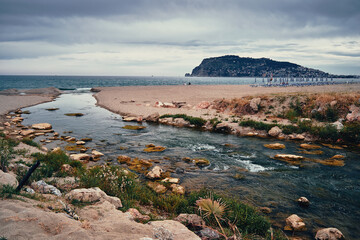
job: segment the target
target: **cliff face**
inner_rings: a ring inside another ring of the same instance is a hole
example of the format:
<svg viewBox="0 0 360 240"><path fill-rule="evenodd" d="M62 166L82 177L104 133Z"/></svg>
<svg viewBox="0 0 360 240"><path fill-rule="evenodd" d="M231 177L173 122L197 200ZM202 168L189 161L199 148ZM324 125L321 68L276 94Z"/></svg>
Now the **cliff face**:
<svg viewBox="0 0 360 240"><path fill-rule="evenodd" d="M303 67L293 63L276 61L266 58L258 58L260 59L243 57L231 55L224 56L204 59L201 64L193 69L191 76L208 77L261 77L265 75L268 76L272 74L277 77L332 77L333 75L314 69Z"/></svg>

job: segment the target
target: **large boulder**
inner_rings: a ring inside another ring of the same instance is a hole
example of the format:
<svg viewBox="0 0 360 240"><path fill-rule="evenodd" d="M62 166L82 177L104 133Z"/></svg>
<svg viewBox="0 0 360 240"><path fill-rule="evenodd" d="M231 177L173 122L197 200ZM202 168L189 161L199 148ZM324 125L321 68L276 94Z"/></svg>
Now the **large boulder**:
<svg viewBox="0 0 360 240"><path fill-rule="evenodd" d="M1 170L0 171L0 186L5 185L9 185L13 187L17 187L18 186L18 182L15 175L14 175L10 173L6 173Z"/></svg>
<svg viewBox="0 0 360 240"><path fill-rule="evenodd" d="M37 192L38 192L46 194L53 194L60 197L62 195L60 191L55 186L48 184L42 180L38 180L40 181L34 182L31 185L31 187Z"/></svg>
<svg viewBox="0 0 360 240"><path fill-rule="evenodd" d="M285 228L286 230L301 231L305 230L305 226L306 226L304 222L298 215L294 214L290 216L286 219L286 226Z"/></svg>
<svg viewBox="0 0 360 240"><path fill-rule="evenodd" d="M261 98L254 98L250 101L250 105L251 109L255 112L258 112L260 103L261 103Z"/></svg>
<svg viewBox="0 0 360 240"><path fill-rule="evenodd" d="M48 123L39 123L37 124L33 124L32 127L33 129L40 130L48 130L52 129L52 125Z"/></svg>
<svg viewBox="0 0 360 240"><path fill-rule="evenodd" d="M282 130L277 126L275 126L271 128L268 132L269 135L273 137L277 137L278 135L282 133Z"/></svg>
<svg viewBox="0 0 360 240"><path fill-rule="evenodd" d="M117 208L123 207L120 199L116 197L109 196L103 191L100 188L96 187L94 188L87 188L75 189L69 192L65 197L69 200L76 200L82 202L90 202L107 201L114 205Z"/></svg>
<svg viewBox="0 0 360 240"><path fill-rule="evenodd" d="M161 168L162 167L156 166L152 168L146 175L147 178L152 179L156 179L161 178L161 174L165 171Z"/></svg>
<svg viewBox="0 0 360 240"><path fill-rule="evenodd" d="M315 238L317 240L336 240L345 239L344 235L336 228L324 228L326 229L321 229L317 231Z"/></svg>

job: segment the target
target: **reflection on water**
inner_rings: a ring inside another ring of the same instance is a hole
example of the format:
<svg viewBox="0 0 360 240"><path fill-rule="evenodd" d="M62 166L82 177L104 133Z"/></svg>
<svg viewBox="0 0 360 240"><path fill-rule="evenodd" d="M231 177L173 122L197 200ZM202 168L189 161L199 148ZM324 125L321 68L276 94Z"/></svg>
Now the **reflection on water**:
<svg viewBox="0 0 360 240"><path fill-rule="evenodd" d="M50 122L56 131L63 135L63 131L72 131L69 135L77 138L90 137L94 140L85 145L91 148L95 148L105 154L104 159L117 164L116 159L117 155L127 155L134 157L159 160L159 164L174 171L173 176L181 178L182 184L189 189L195 189L205 186L229 193L257 206L269 206L273 211L270 216L271 220L281 227L286 217L294 213L298 214L307 223L308 231L304 235L312 236L317 228L326 227L336 227L342 231L348 239L355 238L360 231L358 223L360 219L359 207L360 203L360 157L359 153L343 150L335 150L323 146L324 155L307 155L311 158L326 159L338 153L346 156L345 167L331 167L312 162L305 162L300 166L291 166L286 163L272 159L275 154L282 153L299 154L299 143L293 142L283 142L286 146L286 150L274 150L268 149L262 146L275 140L248 138L205 132L196 130L144 123L147 128L139 131L127 130L122 128L125 124L119 116L99 107L95 106L96 101L89 92L64 94L54 101L27 108L32 113L25 116L24 124L43 122ZM211 165L201 169L182 160L183 156L194 158L203 157L210 160ZM151 143L167 147L163 153L143 153L144 146ZM306 209L299 207L295 200L303 195L311 201L310 207ZM63 114L80 112L85 115L81 117L70 117ZM58 144L67 144L63 142L48 143L47 147L51 148ZM233 177L236 173L240 173L245 177L237 180ZM59 108L59 110L50 112L45 108ZM37 141L44 137L38 137Z"/></svg>

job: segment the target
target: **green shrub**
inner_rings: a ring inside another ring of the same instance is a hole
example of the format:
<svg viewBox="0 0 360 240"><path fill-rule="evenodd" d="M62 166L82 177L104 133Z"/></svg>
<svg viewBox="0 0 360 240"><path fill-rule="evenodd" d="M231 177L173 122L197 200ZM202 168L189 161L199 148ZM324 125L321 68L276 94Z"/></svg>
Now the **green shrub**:
<svg viewBox="0 0 360 240"><path fill-rule="evenodd" d="M340 135L343 140L354 144L359 144L360 142L360 123L347 123L349 124L345 124L343 129L341 130Z"/></svg>
<svg viewBox="0 0 360 240"><path fill-rule="evenodd" d="M33 139L27 138L25 138L21 141L26 144L40 149L41 145L32 140Z"/></svg>
<svg viewBox="0 0 360 240"><path fill-rule="evenodd" d="M325 125L327 126L321 127L314 127L312 128L310 133L314 135L319 137L322 140L331 141L335 142L336 141L340 138L340 135L335 126L333 126L329 124Z"/></svg>
<svg viewBox="0 0 360 240"><path fill-rule="evenodd" d="M5 172L7 172L7 168L10 160L13 154L13 144L7 139L0 139L0 159L1 169Z"/></svg>
<svg viewBox="0 0 360 240"><path fill-rule="evenodd" d="M0 196L2 199L7 198L12 198L12 196L17 194L16 190L13 186L9 185L3 185L1 188L0 192Z"/></svg>
<svg viewBox="0 0 360 240"><path fill-rule="evenodd" d="M278 125L274 124L266 124L268 123L259 122L252 120L245 120L247 121L242 121L238 124L241 126L247 127L251 127L257 130L263 130L268 131L273 127Z"/></svg>
<svg viewBox="0 0 360 240"><path fill-rule="evenodd" d="M331 122L336 122L339 117L339 113L337 109L333 107L329 106L328 107L325 111L325 117L326 121Z"/></svg>
<svg viewBox="0 0 360 240"><path fill-rule="evenodd" d="M206 120L198 117L195 117L189 116L185 114L177 114L173 115L169 114L165 114L165 115L160 116L160 118L170 118L168 117L177 118L182 118L187 121L191 124L196 126L198 127L202 127L206 122Z"/></svg>
<svg viewBox="0 0 360 240"><path fill-rule="evenodd" d="M217 118L214 118L210 119L210 122L213 126L214 129L218 124L222 122L222 121Z"/></svg>

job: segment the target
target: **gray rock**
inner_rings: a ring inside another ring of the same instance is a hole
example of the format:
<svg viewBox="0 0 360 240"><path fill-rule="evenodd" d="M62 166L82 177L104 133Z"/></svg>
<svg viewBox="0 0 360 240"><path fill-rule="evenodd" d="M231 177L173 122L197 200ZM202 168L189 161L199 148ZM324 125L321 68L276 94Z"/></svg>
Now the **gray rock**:
<svg viewBox="0 0 360 240"><path fill-rule="evenodd" d="M317 231L315 238L317 240L334 240L345 239L344 235L336 228L324 228L326 229L321 229Z"/></svg>
<svg viewBox="0 0 360 240"><path fill-rule="evenodd" d="M199 231L199 234L201 238L209 239L209 240L213 239L217 239L220 238L220 234L215 231L212 229L205 227L205 228Z"/></svg>
<svg viewBox="0 0 360 240"><path fill-rule="evenodd" d="M258 108L261 102L261 98L253 98L250 102L250 106L253 111L258 112L259 109Z"/></svg>
<svg viewBox="0 0 360 240"><path fill-rule="evenodd" d="M335 127L336 127L336 129L340 131L341 130L345 127L344 126L340 121L337 121L331 124L331 125Z"/></svg>
<svg viewBox="0 0 360 240"><path fill-rule="evenodd" d="M52 185L46 183L42 180L38 180L40 181L34 182L31 185L31 187L36 191L42 193L49 194L53 194L57 196L61 196L62 195L60 191L55 187Z"/></svg>
<svg viewBox="0 0 360 240"><path fill-rule="evenodd" d="M273 137L276 137L283 132L282 131L278 126L274 126L276 127L272 127L269 131L268 134Z"/></svg>

